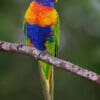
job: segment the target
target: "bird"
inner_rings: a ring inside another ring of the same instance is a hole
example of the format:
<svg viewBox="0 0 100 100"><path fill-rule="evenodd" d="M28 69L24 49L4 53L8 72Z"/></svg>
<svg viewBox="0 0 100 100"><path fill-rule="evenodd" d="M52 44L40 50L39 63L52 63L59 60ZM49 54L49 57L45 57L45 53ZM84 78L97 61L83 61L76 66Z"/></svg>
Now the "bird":
<svg viewBox="0 0 100 100"><path fill-rule="evenodd" d="M56 9L55 8L55 3L57 3L57 0L33 0L29 5L25 12L23 26L24 32L26 39L26 45L32 47L34 47L44 53L44 54L47 53L53 56L56 56L58 51L58 49L60 42L60 28L59 19L59 15ZM54 100L54 71L53 66L45 62L39 60L38 62L39 64L39 68L41 80L44 97L44 100Z"/></svg>

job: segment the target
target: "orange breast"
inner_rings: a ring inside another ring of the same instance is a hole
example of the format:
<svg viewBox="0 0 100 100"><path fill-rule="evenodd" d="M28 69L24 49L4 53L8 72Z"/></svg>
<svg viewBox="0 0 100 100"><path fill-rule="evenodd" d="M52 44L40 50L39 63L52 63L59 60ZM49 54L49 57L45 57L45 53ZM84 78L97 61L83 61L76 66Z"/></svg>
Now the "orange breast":
<svg viewBox="0 0 100 100"><path fill-rule="evenodd" d="M34 2L32 2L27 10L25 15L25 19L28 23L32 24L36 24L42 27L54 25L57 21L58 16L57 11L53 8L52 7L44 6L38 3Z"/></svg>

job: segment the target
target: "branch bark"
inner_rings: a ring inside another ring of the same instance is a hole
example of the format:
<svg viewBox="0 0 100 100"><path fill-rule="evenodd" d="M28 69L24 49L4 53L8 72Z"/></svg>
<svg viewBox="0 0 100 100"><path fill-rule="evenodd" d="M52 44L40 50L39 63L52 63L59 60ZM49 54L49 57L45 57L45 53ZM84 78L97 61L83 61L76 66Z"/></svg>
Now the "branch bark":
<svg viewBox="0 0 100 100"><path fill-rule="evenodd" d="M99 75L96 73L80 67L80 66L74 64L68 61L63 60L52 56L48 54L44 54L40 51L35 48L33 48L20 44L13 43L2 41L0 41L0 51L8 52L13 53L21 54L31 56L38 60L41 60L50 64L54 65L54 67L61 69L65 71L67 71L82 77L86 79L91 81L100 85L100 75Z"/></svg>

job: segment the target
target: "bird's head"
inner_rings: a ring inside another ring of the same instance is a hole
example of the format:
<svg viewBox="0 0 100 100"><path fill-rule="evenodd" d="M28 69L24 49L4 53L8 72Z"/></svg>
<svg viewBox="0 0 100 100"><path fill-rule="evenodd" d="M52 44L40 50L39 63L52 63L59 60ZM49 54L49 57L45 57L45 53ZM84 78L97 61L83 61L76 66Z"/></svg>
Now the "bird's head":
<svg viewBox="0 0 100 100"><path fill-rule="evenodd" d="M54 6L54 3L57 3L58 0L33 0L44 5L50 6Z"/></svg>

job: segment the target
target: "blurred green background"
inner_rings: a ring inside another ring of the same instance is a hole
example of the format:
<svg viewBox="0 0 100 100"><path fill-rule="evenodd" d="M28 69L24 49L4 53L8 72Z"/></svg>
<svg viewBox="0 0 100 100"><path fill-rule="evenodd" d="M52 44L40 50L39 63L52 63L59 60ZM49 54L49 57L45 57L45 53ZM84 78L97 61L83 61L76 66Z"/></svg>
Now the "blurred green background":
<svg viewBox="0 0 100 100"><path fill-rule="evenodd" d="M100 74L100 0L57 0L59 1L56 7L59 12L60 16L61 28L61 43L58 54L58 57L72 62L97 73ZM43 97L41 87L39 74L38 69L37 61L31 57L23 56L24 55L10 54L0 52L0 100L43 100ZM55 69L55 100L100 100L100 86L93 83L82 78L78 76L72 75L71 73L62 71L62 70ZM13 42L20 43L24 43L25 39L22 28L23 19L24 13L26 9L31 1L32 0L0 0L0 40L8 41Z"/></svg>

